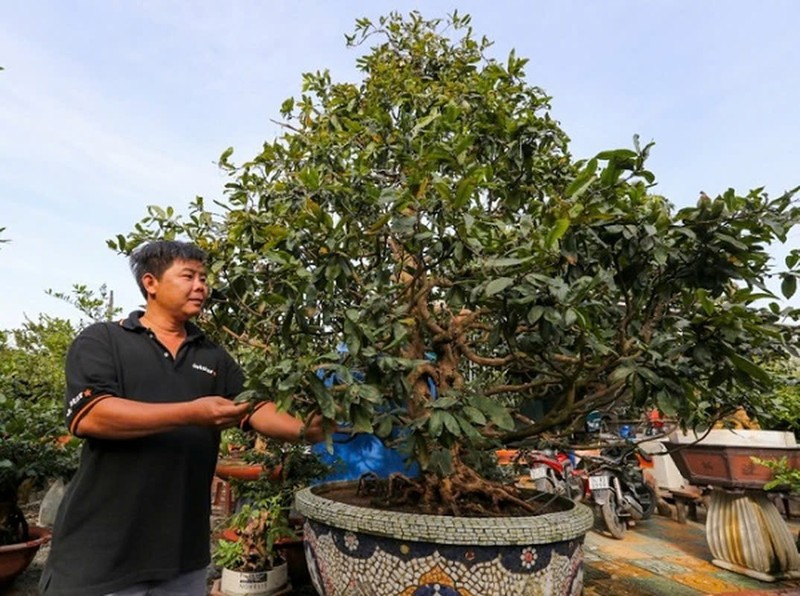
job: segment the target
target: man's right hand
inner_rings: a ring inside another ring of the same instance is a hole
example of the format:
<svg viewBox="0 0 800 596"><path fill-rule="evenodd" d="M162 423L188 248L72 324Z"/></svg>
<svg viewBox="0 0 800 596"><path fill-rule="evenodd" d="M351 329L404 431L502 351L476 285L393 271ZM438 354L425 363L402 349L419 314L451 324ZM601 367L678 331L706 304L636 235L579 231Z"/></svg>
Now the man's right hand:
<svg viewBox="0 0 800 596"><path fill-rule="evenodd" d="M220 430L238 425L242 419L249 411L250 404L246 402L237 404L229 399L219 396L206 396L197 399L192 402L195 410L196 421L193 420L195 424L202 426L209 426Z"/></svg>

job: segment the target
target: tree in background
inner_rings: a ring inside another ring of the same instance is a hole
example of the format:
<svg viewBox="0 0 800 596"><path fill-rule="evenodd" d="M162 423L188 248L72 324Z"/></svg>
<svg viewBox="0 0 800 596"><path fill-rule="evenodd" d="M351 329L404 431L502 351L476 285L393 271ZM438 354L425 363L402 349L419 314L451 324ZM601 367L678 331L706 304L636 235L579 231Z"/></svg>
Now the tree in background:
<svg viewBox="0 0 800 596"><path fill-rule="evenodd" d="M713 199L703 194L695 206L679 210L653 191L655 177L645 164L651 145L605 151L586 161L569 153L567 135L550 115L548 95L525 81L525 60L512 53L502 62L488 57L490 41L473 36L468 15L430 21L415 13L358 21L349 46L373 45L356 59L362 81L334 83L327 71L304 74L302 95L282 103L284 134L243 165L232 165L230 148L220 160L230 177L225 200L212 210L198 197L187 218L155 205L131 233L108 243L126 254L146 239L186 237L208 251L213 294L204 327L237 347L254 392L298 411L320 410L329 421L350 421L355 431L374 432L397 445L423 468L421 477L401 484L403 497L428 511L464 513L499 510L514 496L477 476L472 452L509 444L521 445L543 435L565 436L581 427L589 411L607 408L658 408L689 426L709 423L769 388L770 378L757 362L786 357L798 339L782 322L799 311L780 308L766 283L781 274L786 297L795 291L800 253L792 250L781 273L772 269L769 244L784 240L800 218L793 191L771 199L761 188L742 195L730 189ZM340 382L329 387L320 378L332 373Z"/></svg>
<svg viewBox="0 0 800 596"><path fill-rule="evenodd" d="M765 394L756 396L751 402L751 410L763 428L795 432L796 437L800 438L800 359L796 358L766 362L763 366L773 379L773 389Z"/></svg>
<svg viewBox="0 0 800 596"><path fill-rule="evenodd" d="M28 525L21 508L27 501L31 491L42 488L49 481L57 478L68 479L77 467L78 441L64 439L68 437L63 418L64 397L66 388L64 365L68 348L84 323L76 326L68 320L42 314L35 320L27 320L19 328L0 332L0 546L28 540ZM93 322L100 313L115 313L113 306L108 309L103 286L99 297L85 286L74 286L72 295L59 295L74 305Z"/></svg>

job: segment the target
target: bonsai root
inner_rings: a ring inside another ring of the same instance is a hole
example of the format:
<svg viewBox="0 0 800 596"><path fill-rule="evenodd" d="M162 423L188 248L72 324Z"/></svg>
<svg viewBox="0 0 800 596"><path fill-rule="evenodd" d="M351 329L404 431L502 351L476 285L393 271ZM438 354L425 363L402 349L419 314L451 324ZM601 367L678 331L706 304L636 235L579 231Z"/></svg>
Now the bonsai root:
<svg viewBox="0 0 800 596"><path fill-rule="evenodd" d="M474 517L503 517L511 515L533 515L544 512L545 504L524 500L516 487L485 479L458 459L452 473L442 478L430 472L425 472L415 479L401 474L393 474L387 479L380 479L373 474L363 476L359 481L358 494L371 497L375 506L409 508L428 514Z"/></svg>

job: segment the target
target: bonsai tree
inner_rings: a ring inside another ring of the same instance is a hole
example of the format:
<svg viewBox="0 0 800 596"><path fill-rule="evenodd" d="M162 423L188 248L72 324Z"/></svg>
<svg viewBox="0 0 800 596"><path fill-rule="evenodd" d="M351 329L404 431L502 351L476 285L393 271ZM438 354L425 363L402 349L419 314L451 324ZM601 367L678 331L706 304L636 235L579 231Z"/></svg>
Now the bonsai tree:
<svg viewBox="0 0 800 596"><path fill-rule="evenodd" d="M250 448L241 455L244 462L262 465L265 471L256 481L231 479L231 487L237 498L245 502L277 501L288 517L292 506L295 492L310 485L316 480L327 475L332 468L322 462L302 444L290 445L283 445L268 439L262 449Z"/></svg>
<svg viewBox="0 0 800 596"><path fill-rule="evenodd" d="M549 96L524 78L526 60L511 53L503 62L489 56L491 42L472 33L469 17L455 14L444 20L390 14L376 23L361 18L347 45L366 49L355 58L364 78L357 82L334 82L327 71L304 74L302 95L281 104L283 134L242 165L232 164L232 148L224 152L219 164L230 175L225 199L212 209L198 197L186 218L170 208L152 207L133 232L108 243L124 253L148 238L185 236L208 251L213 297L203 325L238 351L253 391L299 412L319 411L330 421L349 421L356 432L373 432L396 445L422 468L419 477L392 482L394 496L424 511L482 515L520 502L512 489L484 478L477 455L544 436L565 436L582 426L585 415L598 408L657 408L691 426L713 421L768 387L771 379L756 363L785 357L797 339L782 321L799 313L775 303L770 278L781 274L784 296L795 292L800 252L791 250L783 272L773 270L768 250L772 242L783 241L800 217L793 190L772 199L761 188L741 195L729 188L713 199L702 192L696 205L679 210L655 191L655 177L646 164L651 144L601 152L588 160L573 158L567 135L549 113ZM332 372L340 382L328 387L321 379ZM348 346L344 362L337 345Z"/></svg>

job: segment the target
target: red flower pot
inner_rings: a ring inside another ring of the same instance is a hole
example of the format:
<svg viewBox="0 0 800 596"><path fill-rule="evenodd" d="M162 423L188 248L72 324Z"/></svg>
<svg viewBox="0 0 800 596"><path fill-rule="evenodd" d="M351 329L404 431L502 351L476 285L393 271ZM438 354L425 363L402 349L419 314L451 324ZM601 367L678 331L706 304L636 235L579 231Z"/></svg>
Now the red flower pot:
<svg viewBox="0 0 800 596"><path fill-rule="evenodd" d="M219 460L216 466L215 474L220 478L224 480L236 479L248 481L258 479L263 473L267 473L269 478L276 481L280 476L283 467L279 465L269 469L260 464L251 464L240 460L224 458Z"/></svg>
<svg viewBox="0 0 800 596"><path fill-rule="evenodd" d="M9 584L25 570L30 565L40 546L50 540L51 533L48 529L35 526L29 527L30 539L26 542L8 545L4 546L0 546L0 587Z"/></svg>

